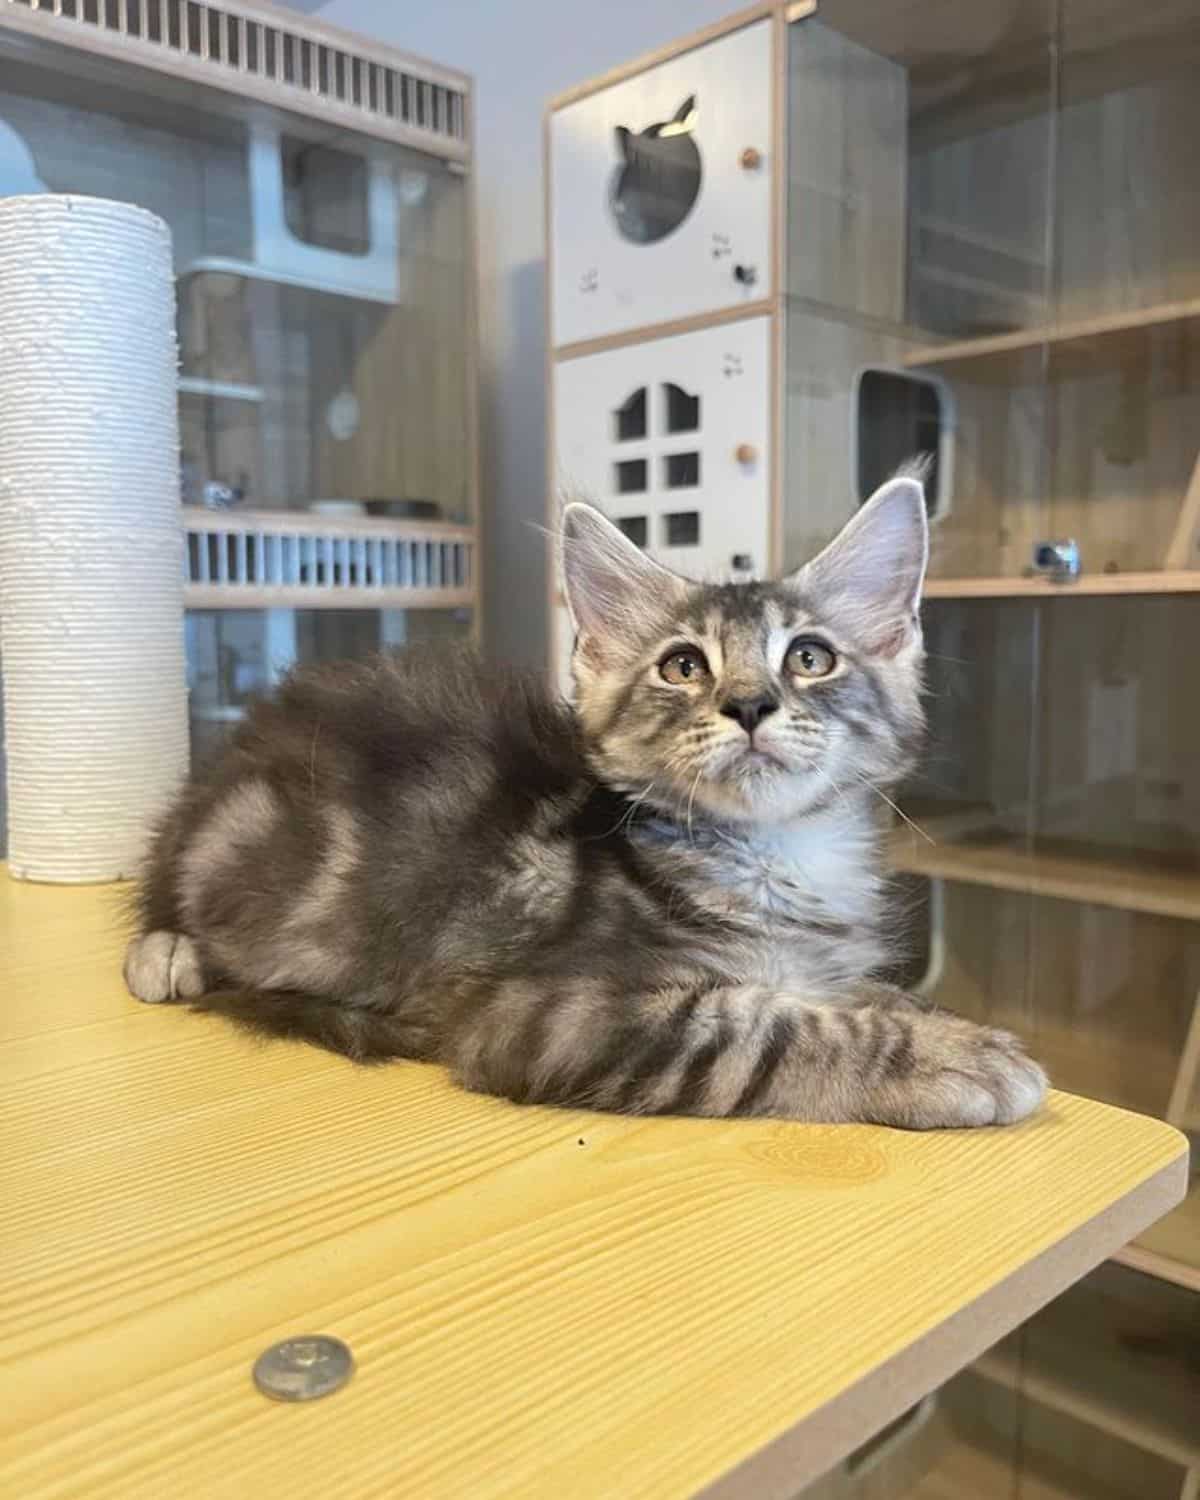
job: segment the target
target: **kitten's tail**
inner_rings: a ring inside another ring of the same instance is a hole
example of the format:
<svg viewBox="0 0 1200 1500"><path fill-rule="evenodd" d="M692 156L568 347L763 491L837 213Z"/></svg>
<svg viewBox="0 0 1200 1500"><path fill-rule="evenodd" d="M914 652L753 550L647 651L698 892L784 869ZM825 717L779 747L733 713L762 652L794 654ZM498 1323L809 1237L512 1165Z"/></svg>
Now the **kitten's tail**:
<svg viewBox="0 0 1200 1500"><path fill-rule="evenodd" d="M220 1015L259 1036L308 1042L361 1063L380 1062L398 1057L414 1055L412 1028L395 1018L363 1007L297 993L273 992L261 993L215 992L190 1001L191 1009Z"/></svg>

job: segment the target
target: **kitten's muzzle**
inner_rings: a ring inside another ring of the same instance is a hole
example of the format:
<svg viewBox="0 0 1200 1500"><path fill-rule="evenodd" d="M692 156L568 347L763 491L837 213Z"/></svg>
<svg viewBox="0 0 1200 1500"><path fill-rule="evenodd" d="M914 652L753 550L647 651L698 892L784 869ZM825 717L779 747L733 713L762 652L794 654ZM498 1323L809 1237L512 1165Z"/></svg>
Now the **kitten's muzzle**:
<svg viewBox="0 0 1200 1500"><path fill-rule="evenodd" d="M735 697L727 699L718 709L721 714L738 722L748 735L753 736L754 731L765 718L777 711L780 705L778 699L771 695L764 694L750 697Z"/></svg>

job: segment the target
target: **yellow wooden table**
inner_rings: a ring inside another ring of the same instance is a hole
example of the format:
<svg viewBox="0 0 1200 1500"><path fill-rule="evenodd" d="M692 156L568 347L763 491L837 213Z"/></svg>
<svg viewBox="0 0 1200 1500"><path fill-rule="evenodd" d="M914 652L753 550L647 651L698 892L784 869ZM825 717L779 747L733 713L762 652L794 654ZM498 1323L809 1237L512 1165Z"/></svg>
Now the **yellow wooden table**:
<svg viewBox="0 0 1200 1500"><path fill-rule="evenodd" d="M3 1371L0 1491L9 1496L272 1500L390 1497L638 1497L791 1495L1183 1197L1185 1141L1164 1124L1058 1093L1040 1118L1014 1130L917 1135L872 1128L636 1120L517 1107L455 1091L436 1067L399 1064L367 1072L303 1047L258 1044L181 1010L138 1006L122 992L115 891L21 886L0 875L0 1282ZM315 1404L277 1405L256 1393L249 1370L266 1344L305 1331L337 1334L352 1346L359 1369L347 1388Z"/></svg>

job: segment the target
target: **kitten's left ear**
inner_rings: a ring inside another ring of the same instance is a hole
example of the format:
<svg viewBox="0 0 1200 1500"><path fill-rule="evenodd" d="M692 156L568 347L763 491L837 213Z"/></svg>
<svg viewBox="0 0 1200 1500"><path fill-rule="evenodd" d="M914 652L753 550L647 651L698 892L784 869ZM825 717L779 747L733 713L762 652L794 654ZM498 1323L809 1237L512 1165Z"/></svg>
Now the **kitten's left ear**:
<svg viewBox="0 0 1200 1500"><path fill-rule="evenodd" d="M581 642L591 642L600 649L593 653L602 658L604 642L641 638L647 625L663 608L686 598L687 587L684 581L648 557L594 507L578 502L567 505L562 518L560 560L568 606Z"/></svg>
<svg viewBox="0 0 1200 1500"><path fill-rule="evenodd" d="M844 618L847 626L875 653L892 657L917 636L919 602L928 556L928 526L923 487L918 479L903 475L885 482L822 552L786 581L810 598L819 611Z"/></svg>

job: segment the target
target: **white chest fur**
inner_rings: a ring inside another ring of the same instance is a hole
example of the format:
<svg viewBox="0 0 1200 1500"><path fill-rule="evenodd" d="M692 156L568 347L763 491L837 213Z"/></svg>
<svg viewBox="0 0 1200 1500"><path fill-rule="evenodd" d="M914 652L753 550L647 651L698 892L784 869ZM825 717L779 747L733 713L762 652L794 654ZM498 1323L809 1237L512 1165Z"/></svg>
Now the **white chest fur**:
<svg viewBox="0 0 1200 1500"><path fill-rule="evenodd" d="M776 984L829 985L860 977L879 964L883 956L878 929L883 884L877 847L877 832L870 813L861 806L840 804L787 825L736 831L697 828L687 839L677 830L647 829L655 857L669 864L671 876L685 884L692 899L737 930L738 963L749 977Z"/></svg>
<svg viewBox="0 0 1200 1500"><path fill-rule="evenodd" d="M722 836L717 881L768 920L774 915L793 920L856 925L874 919L879 891L874 831L869 821L857 814L831 810L779 828L755 831L750 837Z"/></svg>

